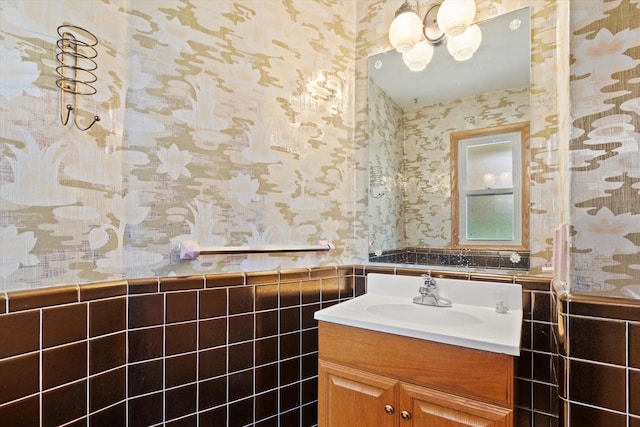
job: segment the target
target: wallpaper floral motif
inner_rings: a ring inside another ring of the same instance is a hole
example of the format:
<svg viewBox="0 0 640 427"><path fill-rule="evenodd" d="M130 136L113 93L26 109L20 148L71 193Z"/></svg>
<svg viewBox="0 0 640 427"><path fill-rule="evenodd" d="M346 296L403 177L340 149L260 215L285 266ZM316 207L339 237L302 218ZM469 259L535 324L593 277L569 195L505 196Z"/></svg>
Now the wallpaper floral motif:
<svg viewBox="0 0 640 427"><path fill-rule="evenodd" d="M355 2L338 0L156 0L60 0L55 2L0 0L0 236L0 290L129 277L251 270L352 263L354 258L355 176L353 157ZM60 122L60 96L56 84L56 27L65 23L84 27L98 37L96 95L78 97L78 124L86 127L94 113L102 119L86 132ZM333 253L292 256L260 255L200 258L194 261L179 261L177 248L181 240L198 240L202 246L268 244L313 244L322 239L336 243Z"/></svg>
<svg viewBox="0 0 640 427"><path fill-rule="evenodd" d="M572 290L616 297L640 298L640 186L639 130L640 122L640 3L633 0L599 1L599 0L571 2L571 110L572 120L570 150L571 159Z"/></svg>
<svg viewBox="0 0 640 427"><path fill-rule="evenodd" d="M399 0L71 0L43 1L0 0L0 291L114 278L280 268L366 262L368 250L367 56L389 50L387 30ZM479 19L530 5L532 13L531 158L531 264L534 274L550 264L553 230L564 221L572 226L571 280L575 290L638 298L638 158L637 129L639 3L635 0L585 0L566 2L554 0L478 0ZM60 124L60 98L55 82L57 26L67 22L85 27L98 36L97 94L79 99L80 124L99 114L101 121L86 132ZM336 243L337 250L327 255L206 257L186 262L177 260L177 244L187 238L209 245L309 243L325 238ZM571 58L563 37L569 4L571 8ZM571 124L565 116L570 107L565 77L571 65Z"/></svg>

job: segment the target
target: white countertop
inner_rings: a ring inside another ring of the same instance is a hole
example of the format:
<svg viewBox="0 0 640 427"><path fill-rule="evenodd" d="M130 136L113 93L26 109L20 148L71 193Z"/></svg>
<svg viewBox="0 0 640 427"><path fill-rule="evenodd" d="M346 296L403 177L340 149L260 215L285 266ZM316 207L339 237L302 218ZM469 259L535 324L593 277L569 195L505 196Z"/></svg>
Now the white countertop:
<svg viewBox="0 0 640 427"><path fill-rule="evenodd" d="M401 276L369 273L366 294L319 311L315 313L315 319L350 326L476 349L519 356L522 316L522 298L520 285L450 279L436 279L438 286L438 294L451 300L454 306L448 308L418 305L412 302L413 297L418 296L418 288L423 282L423 278L412 276ZM506 314L496 312L497 301L502 301L510 308Z"/></svg>

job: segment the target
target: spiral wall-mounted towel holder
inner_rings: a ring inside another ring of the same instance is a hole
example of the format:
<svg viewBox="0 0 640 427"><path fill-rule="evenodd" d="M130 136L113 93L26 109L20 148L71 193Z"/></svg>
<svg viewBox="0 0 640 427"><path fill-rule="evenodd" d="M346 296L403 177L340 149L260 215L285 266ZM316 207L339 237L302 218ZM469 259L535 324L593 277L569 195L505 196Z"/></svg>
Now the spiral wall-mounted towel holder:
<svg viewBox="0 0 640 427"><path fill-rule="evenodd" d="M90 32L84 28L73 25L66 24L58 27L57 32L60 37L57 42L57 50L56 57L59 63L56 69L57 74L61 77L55 82L61 90L60 103L60 117L63 125L67 125L70 119L71 113L74 112L74 123L78 129L85 131L91 128L96 122L100 121L100 117L94 114L92 123L85 127L81 127L78 122L77 100L78 95L92 95L98 92L93 84L98 80L95 72L97 68L96 58L98 54L95 47L98 43L98 39Z"/></svg>

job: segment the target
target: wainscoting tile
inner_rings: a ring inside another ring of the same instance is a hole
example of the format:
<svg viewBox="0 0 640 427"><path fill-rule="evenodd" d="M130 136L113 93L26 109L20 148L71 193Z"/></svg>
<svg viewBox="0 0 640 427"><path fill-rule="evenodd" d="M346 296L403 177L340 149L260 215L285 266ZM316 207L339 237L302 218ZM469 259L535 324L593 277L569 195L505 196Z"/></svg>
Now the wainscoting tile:
<svg viewBox="0 0 640 427"><path fill-rule="evenodd" d="M214 274L205 276L205 284L207 288L213 288L222 286L226 287L244 285L246 281L245 275L242 273L231 273L227 274Z"/></svg>
<svg viewBox="0 0 640 427"><path fill-rule="evenodd" d="M12 312L44 307L78 302L78 286L72 285L68 285L41 289L9 292L7 295L9 300L9 311Z"/></svg>
<svg viewBox="0 0 640 427"><path fill-rule="evenodd" d="M164 292L186 290L202 289L205 285L205 276L186 276L184 277L162 277L159 279L160 285L160 291Z"/></svg>
<svg viewBox="0 0 640 427"><path fill-rule="evenodd" d="M196 412L197 394L197 384L191 384L165 391L165 420L171 420Z"/></svg>
<svg viewBox="0 0 640 427"><path fill-rule="evenodd" d="M89 379L89 412L94 412L107 407L116 403L124 401L126 397L126 368L123 367L94 376ZM90 424L93 426L94 422L90 420ZM112 425L118 425L115 421ZM124 421L124 417L120 418Z"/></svg>
<svg viewBox="0 0 640 427"><path fill-rule="evenodd" d="M87 341L74 344L66 345L43 351L42 356L42 386L44 390L81 379L87 376Z"/></svg>
<svg viewBox="0 0 640 427"><path fill-rule="evenodd" d="M5 405L0 405L0 426L40 426L40 404L38 396L33 396Z"/></svg>
<svg viewBox="0 0 640 427"><path fill-rule="evenodd" d="M39 375L40 371L39 364L39 356L36 352L31 354L19 356L14 358L4 360L0 360L0 395L0 405L38 392L39 390Z"/></svg>
<svg viewBox="0 0 640 427"><path fill-rule="evenodd" d="M572 316L568 316L569 339L568 354L569 357L615 364L623 366L626 364L627 351L626 334L626 324L621 321L610 321L605 319L587 318Z"/></svg>
<svg viewBox="0 0 640 427"><path fill-rule="evenodd" d="M119 296L123 296L127 294L127 281L123 280L116 281L110 281L84 284L79 287L80 291L80 301L86 301L109 298Z"/></svg>
<svg viewBox="0 0 640 427"><path fill-rule="evenodd" d="M162 390L163 386L163 361L159 359L145 362L130 364L128 367L128 396L135 396L142 395Z"/></svg>
<svg viewBox="0 0 640 427"><path fill-rule="evenodd" d="M228 312L227 295L227 288L219 288L217 289L211 289L198 292L199 298L199 318L201 319L215 317L226 316Z"/></svg>
<svg viewBox="0 0 640 427"><path fill-rule="evenodd" d="M165 326L165 355L167 356L194 351L197 349L197 322L186 322L188 323L172 324Z"/></svg>
<svg viewBox="0 0 640 427"><path fill-rule="evenodd" d="M139 397L128 400L128 427L145 427L162 422L163 416L163 393L161 392Z"/></svg>
<svg viewBox="0 0 640 427"><path fill-rule="evenodd" d="M163 327L153 327L155 328L150 328L128 331L129 353L129 363L162 357L163 353Z"/></svg>
<svg viewBox="0 0 640 427"><path fill-rule="evenodd" d="M571 401L578 402L622 412L626 411L626 374L625 369L616 367L572 360L569 360L569 394Z"/></svg>
<svg viewBox="0 0 640 427"><path fill-rule="evenodd" d="M89 374L92 375L104 371L116 368L122 366L126 363L126 346L127 332L119 333L89 340Z"/></svg>
<svg viewBox="0 0 640 427"><path fill-rule="evenodd" d="M13 356L38 350L40 346L40 315L39 311L30 311L28 312L9 314L4 314L0 316L0 343L3 343L0 347L0 358Z"/></svg>
<svg viewBox="0 0 640 427"><path fill-rule="evenodd" d="M229 308L229 315L241 314L255 311L254 310L254 286L239 286L235 287L228 288Z"/></svg>
<svg viewBox="0 0 640 427"><path fill-rule="evenodd" d="M218 318L203 320L199 322L199 348L204 349L227 344L227 320L226 316L221 318Z"/></svg>
<svg viewBox="0 0 640 427"><path fill-rule="evenodd" d="M149 326L162 325L164 322L165 311L164 298L164 294L149 294L145 295L129 296L128 309L128 328L136 328Z"/></svg>
<svg viewBox="0 0 640 427"><path fill-rule="evenodd" d="M256 340L255 345L255 361L257 366L274 362L278 360L278 336L268 338Z"/></svg>
<svg viewBox="0 0 640 427"><path fill-rule="evenodd" d="M254 341L249 341L244 343L229 345L228 350L228 369L229 373L248 369L254 366Z"/></svg>
<svg viewBox="0 0 640 427"><path fill-rule="evenodd" d="M198 382L199 391L199 408L201 411L225 404L227 401L227 377L225 376ZM225 423L219 424L205 424L208 425L225 425Z"/></svg>
<svg viewBox="0 0 640 427"><path fill-rule="evenodd" d="M278 334L278 322L279 314L278 310L269 310L269 311L256 312L256 338L262 338L272 336Z"/></svg>
<svg viewBox="0 0 640 427"><path fill-rule="evenodd" d="M89 303L89 336L93 337L125 330L126 328L126 306L127 302L124 296L119 298L108 299L97 301L93 301Z"/></svg>
<svg viewBox="0 0 640 427"><path fill-rule="evenodd" d="M203 380L209 378L224 375L227 371L227 351L226 347L220 347L202 351L198 352L199 373L199 380Z"/></svg>
<svg viewBox="0 0 640 427"><path fill-rule="evenodd" d="M229 396L228 395L229 401L234 401L239 400L251 395L253 391L253 370L244 371L233 373L228 376Z"/></svg>
<svg viewBox="0 0 640 427"><path fill-rule="evenodd" d="M233 343L250 340L254 338L254 314L245 314L243 315L229 316L228 320L229 322L229 335L228 339L229 343Z"/></svg>
<svg viewBox="0 0 640 427"><path fill-rule="evenodd" d="M276 284L263 285L255 285L255 309L256 311L277 309L279 301L279 286Z"/></svg>
<svg viewBox="0 0 640 427"><path fill-rule="evenodd" d="M278 376L278 363L272 363L272 364L260 366L255 369L255 383L256 393L260 393L277 388L279 383Z"/></svg>
<svg viewBox="0 0 640 427"><path fill-rule="evenodd" d="M570 421L570 426L590 426L623 427L627 427L626 416L613 412L605 411L607 410L582 405L575 403L570 403L569 407Z"/></svg>
<svg viewBox="0 0 640 427"><path fill-rule="evenodd" d="M253 412L255 404L255 397L250 397L239 401L233 402L228 405L228 426L245 426L253 424L254 420ZM284 426L288 424L283 424Z"/></svg>
<svg viewBox="0 0 640 427"><path fill-rule="evenodd" d="M42 393L42 427L56 427L81 417L87 414L87 379Z"/></svg>
<svg viewBox="0 0 640 427"><path fill-rule="evenodd" d="M178 356L168 357L165 360L165 388L171 388L180 385L191 383L196 381L196 376L198 360L198 354L194 352Z"/></svg>
<svg viewBox="0 0 640 427"><path fill-rule="evenodd" d="M269 392L257 395L255 401L255 416L256 420L261 420L269 418L277 415L278 401L278 394L277 389Z"/></svg>
<svg viewBox="0 0 640 427"><path fill-rule="evenodd" d="M640 323L629 323L629 334L628 338L629 358L629 366L640 369Z"/></svg>
<svg viewBox="0 0 640 427"><path fill-rule="evenodd" d="M640 370L629 370L629 412L635 415L640 417Z"/></svg>
<svg viewBox="0 0 640 427"><path fill-rule="evenodd" d="M183 292L172 292L166 294L166 323L171 323L195 320L197 317L197 298L198 294L194 291L187 291Z"/></svg>
<svg viewBox="0 0 640 427"><path fill-rule="evenodd" d="M42 334L43 348L70 343L76 341L87 339L87 303L81 303L79 304L62 305L58 307L42 309Z"/></svg>

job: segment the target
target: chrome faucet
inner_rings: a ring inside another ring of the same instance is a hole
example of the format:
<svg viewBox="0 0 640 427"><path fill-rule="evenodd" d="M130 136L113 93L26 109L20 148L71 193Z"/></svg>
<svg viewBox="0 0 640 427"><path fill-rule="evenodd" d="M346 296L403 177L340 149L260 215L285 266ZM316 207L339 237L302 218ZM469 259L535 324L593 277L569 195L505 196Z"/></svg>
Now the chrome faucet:
<svg viewBox="0 0 640 427"><path fill-rule="evenodd" d="M441 307L452 307L452 301L438 295L437 290L437 284L435 279L430 276L430 273L421 275L424 281L423 286L420 286L418 290L421 295L413 298L413 302L417 304Z"/></svg>

